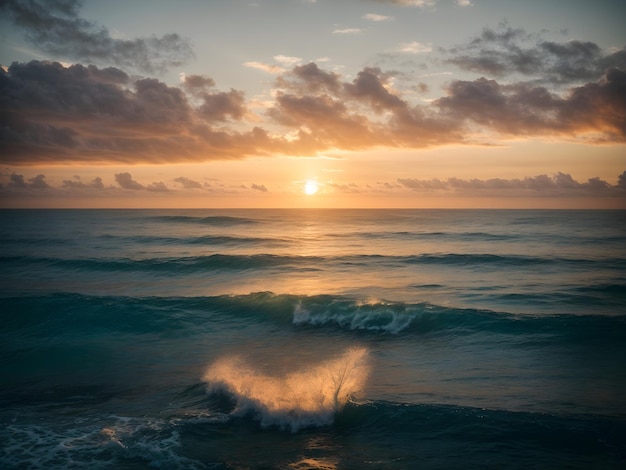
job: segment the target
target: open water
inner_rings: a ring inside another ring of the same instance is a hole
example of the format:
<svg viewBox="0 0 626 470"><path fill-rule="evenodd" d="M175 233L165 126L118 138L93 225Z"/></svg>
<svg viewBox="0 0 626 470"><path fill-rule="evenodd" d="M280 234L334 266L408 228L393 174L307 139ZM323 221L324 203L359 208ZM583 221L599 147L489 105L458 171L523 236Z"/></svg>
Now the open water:
<svg viewBox="0 0 626 470"><path fill-rule="evenodd" d="M521 468L626 469L626 211L389 210L308 210L0 210L0 468L380 469Z"/></svg>

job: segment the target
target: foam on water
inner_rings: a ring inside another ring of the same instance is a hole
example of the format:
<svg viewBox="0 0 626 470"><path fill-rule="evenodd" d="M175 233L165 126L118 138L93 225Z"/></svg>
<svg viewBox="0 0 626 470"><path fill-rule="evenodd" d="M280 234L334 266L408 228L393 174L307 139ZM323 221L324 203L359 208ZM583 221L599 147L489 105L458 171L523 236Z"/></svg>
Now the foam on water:
<svg viewBox="0 0 626 470"><path fill-rule="evenodd" d="M333 311L325 310L321 312L313 312L305 308L300 304L296 305L293 314L293 324L308 324L316 326L332 323L354 330L365 330L387 332L396 334L407 328L415 317L415 313L409 313L405 311L398 311L391 308L386 308L385 304L367 304L367 309L360 309L364 306L357 303L352 308L339 311Z"/></svg>
<svg viewBox="0 0 626 470"><path fill-rule="evenodd" d="M314 367L282 376L267 375L249 366L243 358L236 356L219 359L209 367L204 376L209 393L225 392L231 395L236 401L235 415L253 414L263 427L274 426L295 432L304 427L321 426L332 423L334 415L347 403L350 398L361 390L365 383L369 370L367 363L367 350L362 347L348 350L339 357L322 363Z"/></svg>
<svg viewBox="0 0 626 470"><path fill-rule="evenodd" d="M3 448L0 452L0 465L4 468L83 468L89 466L104 467L121 465L125 462L145 462L150 466L165 468L201 468L200 463L178 455L177 451L181 445L179 431L164 421L152 419L111 416L95 422L87 421L62 424L58 423L53 426L43 424L10 424L2 434L4 439Z"/></svg>

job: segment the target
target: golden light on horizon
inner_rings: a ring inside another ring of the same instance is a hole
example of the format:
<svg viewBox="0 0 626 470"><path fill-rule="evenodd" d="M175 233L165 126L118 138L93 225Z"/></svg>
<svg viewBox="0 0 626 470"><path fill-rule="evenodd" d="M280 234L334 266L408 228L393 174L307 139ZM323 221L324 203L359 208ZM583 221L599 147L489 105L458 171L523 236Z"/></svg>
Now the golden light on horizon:
<svg viewBox="0 0 626 470"><path fill-rule="evenodd" d="M318 192L319 188L319 184L314 180L307 180L304 186L304 190L305 194L310 195L312 195Z"/></svg>

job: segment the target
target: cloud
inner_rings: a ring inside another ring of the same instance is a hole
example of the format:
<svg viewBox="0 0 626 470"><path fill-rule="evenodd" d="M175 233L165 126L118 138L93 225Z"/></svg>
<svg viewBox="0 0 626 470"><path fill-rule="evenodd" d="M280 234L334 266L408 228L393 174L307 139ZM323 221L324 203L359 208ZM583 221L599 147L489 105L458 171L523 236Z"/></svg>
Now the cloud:
<svg viewBox="0 0 626 470"><path fill-rule="evenodd" d="M119 186L124 189L137 190L142 190L146 188L139 183L134 180L133 179L131 174L127 172L122 172L124 173L119 173L115 174L115 179Z"/></svg>
<svg viewBox="0 0 626 470"><path fill-rule="evenodd" d="M414 54L432 52L432 44L428 43L429 44L423 44L416 41L412 41L414 42L400 44L400 51Z"/></svg>
<svg viewBox="0 0 626 470"><path fill-rule="evenodd" d="M247 112L243 93L232 89L228 92L205 91L210 82L208 78L191 82L195 102L191 102L185 92L190 84L186 82L182 88L171 87L153 77L131 81L120 69L101 69L79 65L65 67L58 63L33 61L25 64L13 63L7 72L0 71L0 139L5 164L22 164L30 162L72 162L127 163L146 162L157 163L222 158L241 158L247 155L262 155L285 143L279 138L271 139L263 129L254 128L246 132L224 129L213 129L212 122L223 122L227 119L240 120Z"/></svg>
<svg viewBox="0 0 626 470"><path fill-rule="evenodd" d="M185 177L179 177L174 179L174 181L182 185L184 189L202 189L202 185L198 182Z"/></svg>
<svg viewBox="0 0 626 470"><path fill-rule="evenodd" d="M207 93L202 96L203 103L198 110L200 116L209 122L216 121L224 121L228 117L237 120L241 119L244 115L246 111L244 96L243 92L232 89L228 92Z"/></svg>
<svg viewBox="0 0 626 470"><path fill-rule="evenodd" d="M307 64L294 67L289 73L279 78L278 83L279 87L295 90L301 90L307 93L317 93L323 91L328 91L336 93L342 86L339 74L322 70L316 63L312 62Z"/></svg>
<svg viewBox="0 0 626 470"><path fill-rule="evenodd" d="M283 67L278 66L255 61L248 61L243 64L244 66L264 71L265 72L273 74L277 74L282 73L286 71Z"/></svg>
<svg viewBox="0 0 626 470"><path fill-rule="evenodd" d="M215 86L215 81L210 77L205 76L201 75L191 75L181 74L181 80L184 89L194 95L200 94L205 92L209 89Z"/></svg>
<svg viewBox="0 0 626 470"><path fill-rule="evenodd" d="M517 74L528 76L540 83L566 84L599 79L609 68L623 68L626 61L626 48L606 54L598 45L592 42L574 40L562 43L544 40L518 28L513 28L507 23L501 23L497 29L484 28L481 34L465 45L448 50L449 57L445 61L463 69L496 77Z"/></svg>
<svg viewBox="0 0 626 470"><path fill-rule="evenodd" d="M147 38L123 39L113 38L106 28L80 17L78 11L81 5L80 0L59 0L55 1L33 0L5 0L0 3L0 11L4 11L13 22L24 30L28 40L44 52L60 58L99 63L112 64L151 73L180 65L193 56L193 51L188 41L176 34L167 34L160 37L154 36Z"/></svg>
<svg viewBox="0 0 626 470"><path fill-rule="evenodd" d="M358 28L346 28L342 29L335 29L332 34L338 34L347 35L354 34L358 34L362 32L362 29Z"/></svg>
<svg viewBox="0 0 626 470"><path fill-rule="evenodd" d="M51 188L45 180L45 175L39 174L34 177L29 178L26 182L23 175L19 174L12 173L9 178L8 187L14 189L23 189L27 188L34 189L46 189Z"/></svg>
<svg viewBox="0 0 626 470"><path fill-rule="evenodd" d="M377 22L386 21L392 19L392 17L378 14L370 13L363 15L363 18L367 20Z"/></svg>
<svg viewBox="0 0 626 470"><path fill-rule="evenodd" d="M478 179L469 179L450 178L446 180L433 179L429 180L422 180L410 178L400 178L396 182L409 189L421 192L430 192L434 191L470 194L478 196L487 194L492 195L497 194L504 197L511 196L543 196L566 197L584 196L599 197L609 197L623 195L626 187L620 185L626 177L626 171L621 175L617 185L612 185L605 181L595 177L581 183L575 180L568 174L560 172L551 176L541 175L519 179L506 179L496 178L484 180Z"/></svg>
<svg viewBox="0 0 626 470"><path fill-rule="evenodd" d="M472 2L469 0L457 0L457 5L462 6L462 7L473 6Z"/></svg>
<svg viewBox="0 0 626 470"><path fill-rule="evenodd" d="M170 191L168 187L162 182L154 182L146 186L143 185L133 179L131 174L127 172L122 172L114 175L116 183L123 189L132 190L136 191L145 190L153 192L166 192Z"/></svg>
<svg viewBox="0 0 626 470"><path fill-rule="evenodd" d="M379 3L384 3L402 6L408 6L421 7L434 6L437 0L369 0Z"/></svg>
<svg viewBox="0 0 626 470"><path fill-rule="evenodd" d="M588 143L626 143L626 71L612 67L596 79L566 87L549 87L548 83L506 81L484 78L451 81L440 97L424 103L411 93L403 94L392 86L399 73L367 66L348 79L313 62L294 66L276 77L272 100L265 105L263 115L251 113L243 92L233 89L226 91L215 90L211 77L197 75L183 76L179 87L170 86L154 78L134 79L120 69L34 61L27 63L13 63L6 71L0 70L0 141L5 165L77 163L122 164L148 163L153 164L231 159L278 154L289 155L314 155L335 149L354 150L380 147L421 148L450 144L481 144L519 137L545 137ZM525 33L511 29L495 33L485 31L478 41L511 40ZM593 48L571 45L559 52L562 57L593 54ZM404 88L423 91L427 88L419 83Z"/></svg>
<svg viewBox="0 0 626 470"><path fill-rule="evenodd" d="M281 55L276 55L272 58L278 62L288 65L294 65L302 61L302 59L298 57L289 56Z"/></svg>
<svg viewBox="0 0 626 470"><path fill-rule="evenodd" d="M535 87L522 84L502 85L495 81L482 78L472 81L453 81L448 90L448 96L438 99L435 103L441 110L457 122L472 122L507 135L568 135L572 136L586 134L588 139L598 142L609 141L626 143L626 72L616 69L610 69L601 81L572 88L566 96L555 95L543 87Z"/></svg>
<svg viewBox="0 0 626 470"><path fill-rule="evenodd" d="M162 182L153 182L145 188L146 190L154 192L166 192L170 191L168 187Z"/></svg>
<svg viewBox="0 0 626 470"><path fill-rule="evenodd" d="M252 184L251 187L254 191L255 190L262 192L268 192L268 190L263 184L259 185L256 184Z"/></svg>
<svg viewBox="0 0 626 470"><path fill-rule="evenodd" d="M101 177L95 177L90 183L86 184L81 181L79 177L75 177L77 178L73 180L64 180L61 187L68 189L84 189L88 188L93 189L105 189Z"/></svg>

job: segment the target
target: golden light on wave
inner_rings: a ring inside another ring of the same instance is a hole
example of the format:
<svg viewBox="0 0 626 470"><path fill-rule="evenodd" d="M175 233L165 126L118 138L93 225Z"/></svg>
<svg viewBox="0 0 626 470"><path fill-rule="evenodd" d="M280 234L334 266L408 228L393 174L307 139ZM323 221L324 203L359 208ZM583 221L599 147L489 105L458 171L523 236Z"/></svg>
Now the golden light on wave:
<svg viewBox="0 0 626 470"><path fill-rule="evenodd" d="M319 185L316 181L312 180L307 180L304 186L304 190L305 194L310 195L317 193L319 189Z"/></svg>

